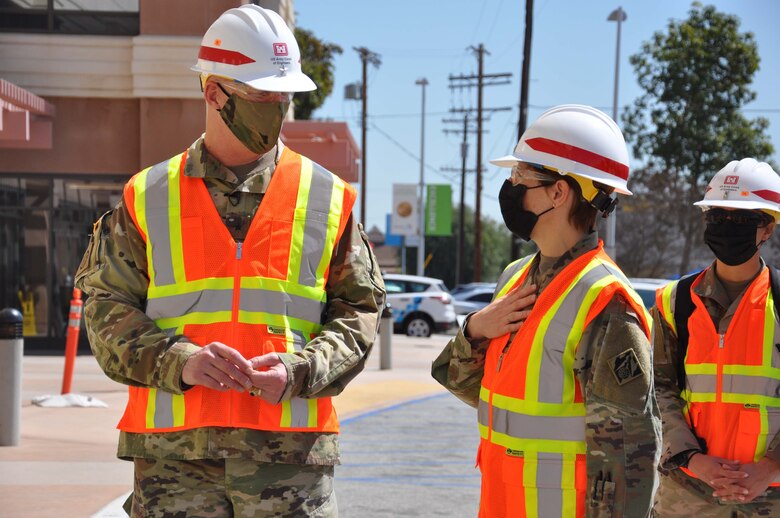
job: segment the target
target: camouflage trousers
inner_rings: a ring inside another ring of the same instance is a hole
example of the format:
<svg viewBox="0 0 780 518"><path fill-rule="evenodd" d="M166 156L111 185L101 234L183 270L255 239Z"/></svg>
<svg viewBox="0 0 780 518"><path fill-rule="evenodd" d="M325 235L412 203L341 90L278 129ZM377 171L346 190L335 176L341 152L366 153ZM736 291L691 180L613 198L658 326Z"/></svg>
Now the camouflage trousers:
<svg viewBox="0 0 780 518"><path fill-rule="evenodd" d="M661 476L660 486L656 494L653 512L653 517L664 518L732 518L775 517L780 516L780 490L771 487L767 496L759 496L754 502L744 503L722 502L711 496L713 491L708 485L697 479L688 476L676 469L670 476Z"/></svg>
<svg viewBox="0 0 780 518"><path fill-rule="evenodd" d="M149 517L183 518L240 517L298 517L329 518L338 516L335 494L333 490L333 466L260 463L245 459L208 459L188 461L135 458L134 463L134 490L123 506L132 518Z"/></svg>

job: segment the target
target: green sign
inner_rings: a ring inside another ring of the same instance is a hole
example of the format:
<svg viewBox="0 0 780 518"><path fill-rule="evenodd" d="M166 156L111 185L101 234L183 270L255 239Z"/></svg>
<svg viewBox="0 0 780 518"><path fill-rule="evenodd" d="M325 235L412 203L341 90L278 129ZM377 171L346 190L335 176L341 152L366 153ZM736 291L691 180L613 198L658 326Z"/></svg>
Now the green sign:
<svg viewBox="0 0 780 518"><path fill-rule="evenodd" d="M448 236L452 235L452 193L451 186L447 184L428 184L427 189L425 212L425 234L428 236Z"/></svg>

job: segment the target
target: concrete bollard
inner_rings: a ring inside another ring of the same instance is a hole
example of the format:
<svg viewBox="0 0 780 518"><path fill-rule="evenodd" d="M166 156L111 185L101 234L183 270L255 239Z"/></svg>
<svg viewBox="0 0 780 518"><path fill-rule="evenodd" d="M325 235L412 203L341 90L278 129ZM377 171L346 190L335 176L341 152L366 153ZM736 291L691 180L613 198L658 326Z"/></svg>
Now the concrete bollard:
<svg viewBox="0 0 780 518"><path fill-rule="evenodd" d="M19 445L22 381L23 339L23 315L16 309L8 308L0 311L0 446L15 446Z"/></svg>
<svg viewBox="0 0 780 518"><path fill-rule="evenodd" d="M392 348L391 344L394 324L392 314L392 306L388 303L382 311L380 325L380 370L387 370L392 368Z"/></svg>

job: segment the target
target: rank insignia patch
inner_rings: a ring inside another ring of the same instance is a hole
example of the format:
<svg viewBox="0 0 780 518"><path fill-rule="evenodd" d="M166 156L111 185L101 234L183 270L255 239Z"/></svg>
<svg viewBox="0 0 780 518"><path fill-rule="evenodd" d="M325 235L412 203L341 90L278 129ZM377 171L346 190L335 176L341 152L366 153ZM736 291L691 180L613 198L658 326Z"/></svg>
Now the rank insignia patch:
<svg viewBox="0 0 780 518"><path fill-rule="evenodd" d="M643 371L640 365L637 357L635 353L632 349L628 349L608 360L612 371L619 385L623 385L643 375Z"/></svg>

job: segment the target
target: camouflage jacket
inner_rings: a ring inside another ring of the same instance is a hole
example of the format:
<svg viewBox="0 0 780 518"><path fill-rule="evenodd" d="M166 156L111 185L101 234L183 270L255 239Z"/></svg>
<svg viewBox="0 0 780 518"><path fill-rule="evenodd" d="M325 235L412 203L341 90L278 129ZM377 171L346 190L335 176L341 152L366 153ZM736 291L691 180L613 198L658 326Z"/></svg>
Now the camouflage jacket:
<svg viewBox="0 0 780 518"><path fill-rule="evenodd" d="M96 223L90 243L77 273L77 284L88 296L84 308L84 318L94 355L106 374L115 381L128 385L157 388L179 394L183 391L181 372L188 357L200 347L183 336L168 337L144 312L148 278L146 244L121 200L115 209L107 213ZM351 219L333 255L326 289L327 299L322 332L300 352L279 354L288 371L288 382L283 399L294 397L321 397L337 395L363 368L376 334L385 297L384 286L378 266L362 229ZM136 457L178 459L244 457L266 462L333 465L339 462L337 434L274 432L259 430L207 427L187 431L160 433L121 433L118 454L122 459ZM281 149L267 153L255 165L233 168L244 180L207 153L202 137L189 148L184 175L203 178L219 214L235 239L243 240L272 175Z"/></svg>
<svg viewBox="0 0 780 518"><path fill-rule="evenodd" d="M655 306L651 310L654 322L653 332L654 370L656 392L663 420L663 449L660 467L664 473L675 472L675 478L679 477L677 469L688 456L679 454L693 450L703 450L698 439L685 420L683 413L685 403L680 394L677 372L678 360L678 342L676 334L669 326ZM702 281L692 291L699 296L719 333L725 333L744 295L744 291L732 301L715 273L715 263L705 271ZM780 434L772 438L766 455L776 461L780 461ZM780 319L775 311L775 343L780 343ZM702 488L710 496L713 491L705 484ZM676 298L676 286L672 293L672 309ZM780 391L780 379L776 384ZM774 354L779 355L780 351L775 350ZM763 259L761 263L762 269L764 265Z"/></svg>
<svg viewBox="0 0 780 518"><path fill-rule="evenodd" d="M649 515L657 482L656 470L661 444L661 428L660 415L653 388L651 347L634 312L621 297L616 297L587 327L577 348L574 369L586 404L586 434L588 487L586 508L589 516L642 517ZM466 323L433 363L432 376L456 396L473 407L477 407L485 358L490 340L472 340L464 335ZM541 271L539 257L535 258L524 285L536 284L540 293L563 268L576 258L597 247L598 239L595 232L587 235L570 250ZM642 375L620 385L609 360L631 348L635 353L643 371ZM497 283L500 287L505 280L502 276Z"/></svg>

